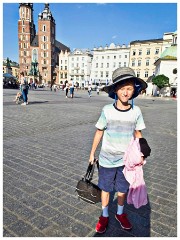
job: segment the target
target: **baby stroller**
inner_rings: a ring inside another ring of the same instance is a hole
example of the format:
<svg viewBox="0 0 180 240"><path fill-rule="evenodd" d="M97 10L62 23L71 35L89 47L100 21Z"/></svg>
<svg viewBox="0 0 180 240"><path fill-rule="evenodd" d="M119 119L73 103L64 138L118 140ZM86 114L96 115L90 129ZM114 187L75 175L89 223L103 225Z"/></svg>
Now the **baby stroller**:
<svg viewBox="0 0 180 240"><path fill-rule="evenodd" d="M16 97L16 104L24 103L23 102L23 96L24 95L20 94Z"/></svg>

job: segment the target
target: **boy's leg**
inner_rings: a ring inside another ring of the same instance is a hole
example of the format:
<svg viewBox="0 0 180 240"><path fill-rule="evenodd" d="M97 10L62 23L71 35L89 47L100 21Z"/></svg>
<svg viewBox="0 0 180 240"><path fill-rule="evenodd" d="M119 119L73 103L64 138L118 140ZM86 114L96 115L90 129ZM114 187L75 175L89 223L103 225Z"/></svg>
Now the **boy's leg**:
<svg viewBox="0 0 180 240"><path fill-rule="evenodd" d="M118 192L118 205L119 205L123 206L124 204L125 199L126 197L126 193Z"/></svg>
<svg viewBox="0 0 180 240"><path fill-rule="evenodd" d="M104 233L106 230L108 223L109 218L108 209L109 199L110 193L108 192L106 192L102 190L101 194L102 208L102 214L99 218L99 220L97 224L96 225L96 232L100 233Z"/></svg>
<svg viewBox="0 0 180 240"><path fill-rule="evenodd" d="M100 189L103 189L101 194L102 208L102 214L99 218L99 220L96 226L96 232L100 233L104 233L106 230L108 224L109 216L108 211L108 207L110 196L110 192L113 191L114 185L114 180L116 173L116 168L107 168L100 166L99 171L99 176L98 185Z"/></svg>
<svg viewBox="0 0 180 240"><path fill-rule="evenodd" d="M102 208L102 216L105 217L109 217L108 210L109 199L110 193L108 192L106 192L102 190L101 194Z"/></svg>
<svg viewBox="0 0 180 240"><path fill-rule="evenodd" d="M126 193L124 193L118 192L117 196L118 194L118 199L117 214L119 215L123 214L124 204L125 199L126 195Z"/></svg>
<svg viewBox="0 0 180 240"><path fill-rule="evenodd" d="M123 167L118 167L115 183L115 188L118 193L118 198L117 215L116 213L115 217L120 224L123 229L129 230L133 227L132 226L128 219L126 214L123 213L124 208L124 204L126 196L126 192L128 191L129 185L129 184L125 178L123 172L122 172L124 167L122 166Z"/></svg>
<svg viewBox="0 0 180 240"><path fill-rule="evenodd" d="M118 199L117 214L116 213L115 217L120 224L123 229L129 230L133 227L132 226L128 219L126 214L123 213L124 206L125 196L126 198L126 193L124 193L118 192Z"/></svg>

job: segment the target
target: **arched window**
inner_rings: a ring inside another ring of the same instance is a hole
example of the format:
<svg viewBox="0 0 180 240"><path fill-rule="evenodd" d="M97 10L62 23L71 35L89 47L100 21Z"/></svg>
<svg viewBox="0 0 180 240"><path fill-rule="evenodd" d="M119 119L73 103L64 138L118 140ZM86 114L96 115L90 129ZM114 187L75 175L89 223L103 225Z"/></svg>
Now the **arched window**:
<svg viewBox="0 0 180 240"><path fill-rule="evenodd" d="M173 74L177 74L177 68L176 68L174 69L173 70Z"/></svg>

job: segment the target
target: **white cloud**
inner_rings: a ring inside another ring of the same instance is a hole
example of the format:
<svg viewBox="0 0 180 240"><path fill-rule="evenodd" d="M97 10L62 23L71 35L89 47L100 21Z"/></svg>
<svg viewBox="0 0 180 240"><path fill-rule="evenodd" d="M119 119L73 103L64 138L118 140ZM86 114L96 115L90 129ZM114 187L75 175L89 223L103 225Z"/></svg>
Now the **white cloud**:
<svg viewBox="0 0 180 240"><path fill-rule="evenodd" d="M117 38L117 35L113 35L115 36L112 36L112 40L113 39Z"/></svg>

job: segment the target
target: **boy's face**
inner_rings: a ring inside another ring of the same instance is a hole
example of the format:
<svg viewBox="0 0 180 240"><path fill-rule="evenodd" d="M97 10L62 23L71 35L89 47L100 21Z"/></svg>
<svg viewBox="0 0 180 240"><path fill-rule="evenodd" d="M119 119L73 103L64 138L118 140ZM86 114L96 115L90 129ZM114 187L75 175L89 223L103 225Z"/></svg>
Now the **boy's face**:
<svg viewBox="0 0 180 240"><path fill-rule="evenodd" d="M129 98L130 100L134 92L134 83L132 82L128 82L124 84L122 84L116 87L115 93L117 94L119 100L124 103L128 102Z"/></svg>

